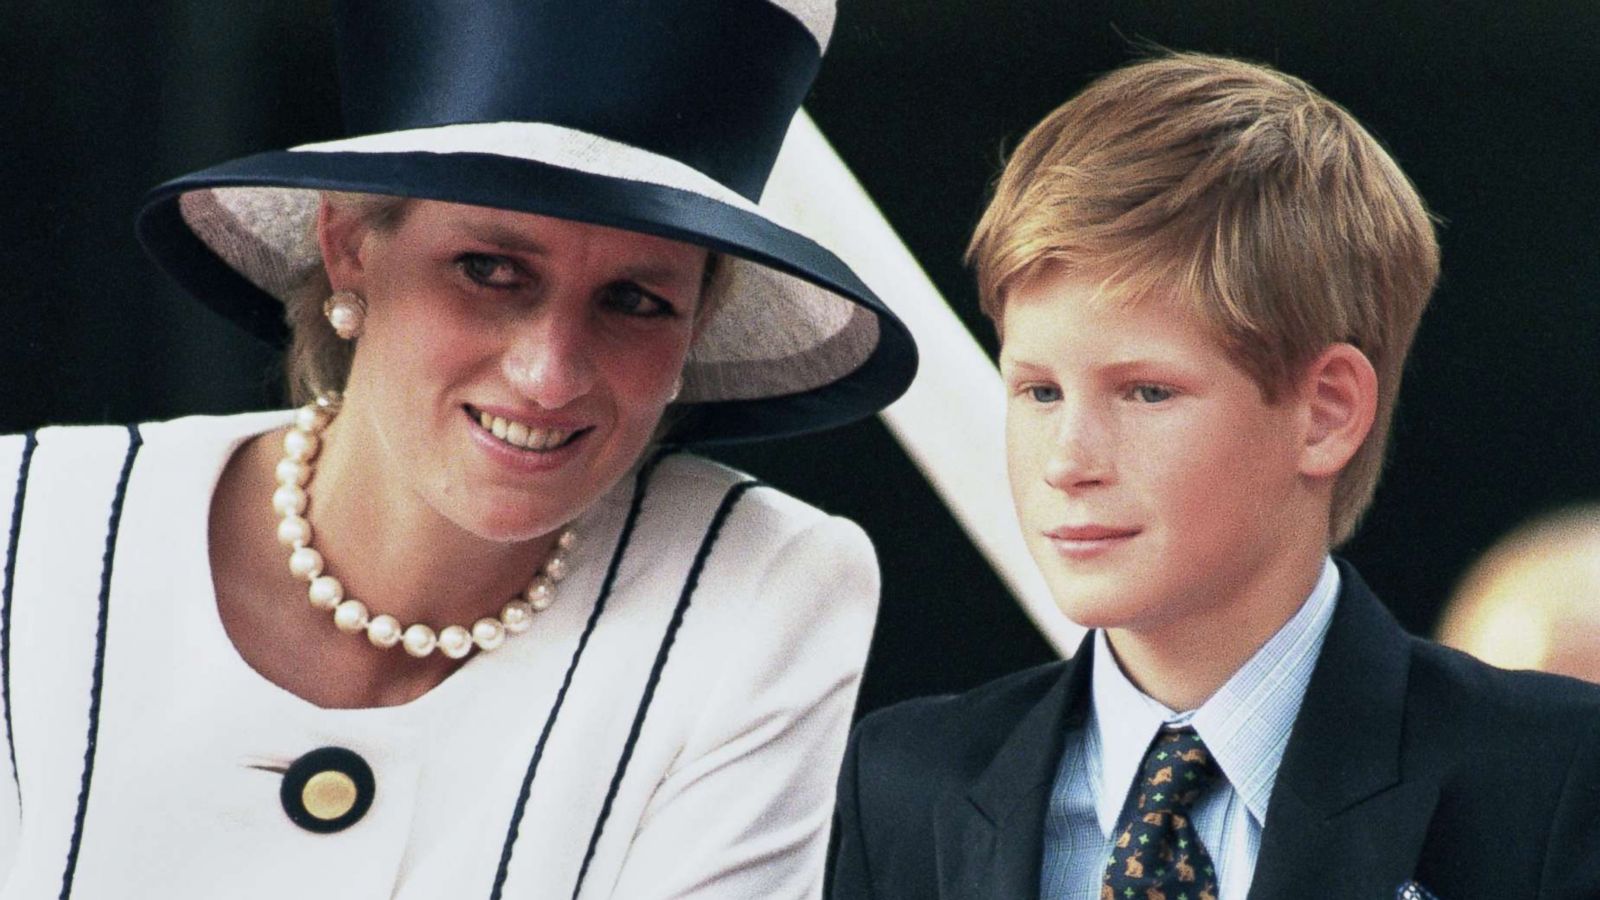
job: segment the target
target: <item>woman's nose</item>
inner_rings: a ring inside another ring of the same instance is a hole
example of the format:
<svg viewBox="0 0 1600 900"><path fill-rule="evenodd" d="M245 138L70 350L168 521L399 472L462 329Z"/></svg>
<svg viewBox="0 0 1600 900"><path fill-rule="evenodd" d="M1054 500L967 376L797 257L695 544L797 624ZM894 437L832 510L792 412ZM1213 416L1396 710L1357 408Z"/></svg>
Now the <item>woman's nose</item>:
<svg viewBox="0 0 1600 900"><path fill-rule="evenodd" d="M533 319L512 325L516 332L503 358L504 375L515 391L546 409L559 409L588 393L594 385L596 370L593 341L586 321L550 303Z"/></svg>

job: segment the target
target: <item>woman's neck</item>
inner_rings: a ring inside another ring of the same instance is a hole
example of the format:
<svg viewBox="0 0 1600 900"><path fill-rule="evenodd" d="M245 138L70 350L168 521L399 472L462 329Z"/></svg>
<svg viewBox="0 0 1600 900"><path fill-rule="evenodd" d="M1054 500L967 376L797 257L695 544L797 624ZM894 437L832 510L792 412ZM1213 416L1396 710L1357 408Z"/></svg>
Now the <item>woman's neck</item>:
<svg viewBox="0 0 1600 900"><path fill-rule="evenodd" d="M268 502L276 485L275 469L282 456L282 429L246 441L228 462L213 495L209 526L212 578L223 627L242 658L263 677L296 696L324 708L361 708L399 705L424 695L462 665L437 651L424 659L413 658L400 648L377 649L360 635L345 634L334 627L330 614L309 605L306 581L289 573L287 549L277 542L277 519ZM328 437L316 459L307 515L313 526L312 545L324 555L327 573L339 578L348 596L363 601L373 614L389 613L406 625L419 621L437 628L453 624L469 627L477 618L495 615L505 601L524 588L550 551L554 535L520 544L493 544L468 534L421 504L384 490L375 473L341 463L336 432Z"/></svg>

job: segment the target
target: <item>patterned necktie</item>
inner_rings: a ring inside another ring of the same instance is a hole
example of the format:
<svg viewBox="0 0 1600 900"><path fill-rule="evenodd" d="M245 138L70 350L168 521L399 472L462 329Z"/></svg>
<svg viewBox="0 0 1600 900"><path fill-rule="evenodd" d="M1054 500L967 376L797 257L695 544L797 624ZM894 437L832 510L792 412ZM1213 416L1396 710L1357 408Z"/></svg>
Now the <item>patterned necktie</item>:
<svg viewBox="0 0 1600 900"><path fill-rule="evenodd" d="M1133 803L1118 824L1114 846L1102 881L1101 900L1217 900L1217 879L1213 864L1191 821L1191 806L1219 769L1192 727L1160 731L1144 757Z"/></svg>

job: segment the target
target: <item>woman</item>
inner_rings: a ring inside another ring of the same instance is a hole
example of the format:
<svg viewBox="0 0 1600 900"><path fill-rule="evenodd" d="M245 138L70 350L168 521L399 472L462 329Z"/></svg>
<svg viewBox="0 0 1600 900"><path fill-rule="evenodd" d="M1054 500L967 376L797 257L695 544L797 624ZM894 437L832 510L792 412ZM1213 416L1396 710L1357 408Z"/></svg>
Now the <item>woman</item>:
<svg viewBox="0 0 1600 900"><path fill-rule="evenodd" d="M300 410L117 428L61 428L0 440L1 508L11 510L0 645L10 784L0 790L0 897L69 897L780 897L818 894L836 768L870 631L877 583L869 545L857 528L691 455L654 449L660 441L740 440L813 430L872 413L903 391L916 362L906 330L834 256L765 218L755 203L832 26L832 5L812 2L473 4L470 21L445 21L430 4L387 1L339 8L341 79L350 138L231 162L158 187L140 218L140 236L162 267L210 305L268 339L287 340Z"/></svg>

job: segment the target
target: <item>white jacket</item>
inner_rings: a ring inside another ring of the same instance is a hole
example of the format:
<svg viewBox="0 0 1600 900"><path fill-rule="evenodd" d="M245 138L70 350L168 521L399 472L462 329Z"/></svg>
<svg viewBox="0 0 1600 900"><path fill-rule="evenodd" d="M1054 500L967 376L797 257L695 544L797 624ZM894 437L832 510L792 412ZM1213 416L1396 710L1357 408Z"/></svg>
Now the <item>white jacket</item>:
<svg viewBox="0 0 1600 900"><path fill-rule="evenodd" d="M323 710L269 683L243 661L221 627L208 563L207 516L214 485L230 453L247 437L281 425L288 414L272 413L123 427L52 428L0 440L0 529L8 525L0 640L7 750L0 762L0 898L287 898L802 897L819 895L836 776L875 613L878 581L871 546L859 528L705 460L674 454L625 478L575 524L581 536L559 598L529 632L468 663L426 695L399 708ZM279 768L327 744L355 750L375 772L374 804L358 823L335 834L314 834L291 823L279 800Z"/></svg>

